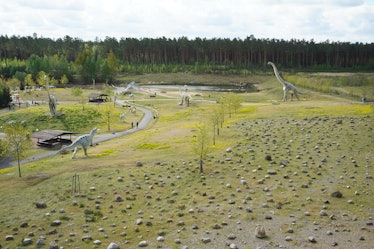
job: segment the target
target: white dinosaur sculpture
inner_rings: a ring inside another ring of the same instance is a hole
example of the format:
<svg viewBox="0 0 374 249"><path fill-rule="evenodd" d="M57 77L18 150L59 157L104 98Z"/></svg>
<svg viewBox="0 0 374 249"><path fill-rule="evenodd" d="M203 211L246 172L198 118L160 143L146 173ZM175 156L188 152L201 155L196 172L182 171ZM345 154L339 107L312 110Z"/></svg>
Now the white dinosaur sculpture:
<svg viewBox="0 0 374 249"><path fill-rule="evenodd" d="M74 151L72 155L72 159L73 157L74 159L77 152L79 146L82 146L85 155L88 156L87 154L87 150L88 146L92 146L93 144L93 138L95 134L99 129L95 128L93 128L89 134L87 134L80 136L71 144L62 148L62 149L57 152L60 153L61 153L73 148L74 148Z"/></svg>
<svg viewBox="0 0 374 249"><path fill-rule="evenodd" d="M290 93L291 97L291 101L293 101L293 97L295 94L295 97L299 100L298 94L300 93L296 87L291 83L284 80L280 75L274 63L269 61L267 65L271 65L273 67L274 73L279 82L283 85L283 101L287 101L287 93Z"/></svg>
<svg viewBox="0 0 374 249"><path fill-rule="evenodd" d="M185 105L183 104L185 103L187 107L189 106L191 98L191 96L188 92L188 88L186 84L184 87L184 91L183 92L181 88L180 91L181 100L179 104L181 106Z"/></svg>

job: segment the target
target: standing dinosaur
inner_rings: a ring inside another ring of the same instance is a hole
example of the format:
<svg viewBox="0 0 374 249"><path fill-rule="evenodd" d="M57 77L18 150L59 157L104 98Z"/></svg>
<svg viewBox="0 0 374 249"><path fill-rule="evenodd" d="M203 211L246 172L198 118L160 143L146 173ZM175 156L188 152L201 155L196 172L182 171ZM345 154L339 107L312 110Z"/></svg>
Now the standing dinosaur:
<svg viewBox="0 0 374 249"><path fill-rule="evenodd" d="M87 134L80 136L71 144L62 148L62 149L57 152L59 153L64 152L70 149L74 148L74 151L72 155L72 159L73 157L74 159L77 152L79 146L82 146L85 155L88 156L87 154L87 150L88 146L92 146L93 144L93 138L95 134L98 129L97 128L93 128L89 134Z"/></svg>
<svg viewBox="0 0 374 249"><path fill-rule="evenodd" d="M180 94L181 100L179 104L181 106L185 105L183 104L185 103L187 107L189 106L191 98L191 96L188 92L188 87L186 84L184 87L184 90L180 89Z"/></svg>
<svg viewBox="0 0 374 249"><path fill-rule="evenodd" d="M49 103L50 113L52 116L56 115L56 108L57 102L55 96L50 94L49 89L48 79L46 75L44 75L45 85L47 92L49 100Z"/></svg>
<svg viewBox="0 0 374 249"><path fill-rule="evenodd" d="M273 67L274 73L279 82L283 85L283 101L287 101L287 92L290 93L291 97L291 102L293 99L294 94L295 96L299 101L298 93L299 95L299 92L297 88L291 83L284 80L280 75L275 64L269 61L267 65L271 65Z"/></svg>

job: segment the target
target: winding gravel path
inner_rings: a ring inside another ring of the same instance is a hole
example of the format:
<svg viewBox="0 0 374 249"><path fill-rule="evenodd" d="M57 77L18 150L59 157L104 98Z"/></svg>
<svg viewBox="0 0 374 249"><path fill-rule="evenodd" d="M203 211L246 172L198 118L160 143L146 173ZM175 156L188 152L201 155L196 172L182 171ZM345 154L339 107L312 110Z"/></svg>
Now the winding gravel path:
<svg viewBox="0 0 374 249"><path fill-rule="evenodd" d="M144 115L142 119L139 123L138 126L131 129L120 132L112 133L99 134L95 135L93 143L98 143L110 140L116 138L120 137L145 129L154 117L154 113L150 110L143 107L141 107L137 106L137 110L143 111ZM53 150L44 153L27 158L21 160L21 164L23 164L36 161L44 158L56 155L57 151ZM0 169L5 168L12 167L17 165L17 161L13 161L8 158L7 158L0 160ZM123 105L125 101L117 101L118 105Z"/></svg>

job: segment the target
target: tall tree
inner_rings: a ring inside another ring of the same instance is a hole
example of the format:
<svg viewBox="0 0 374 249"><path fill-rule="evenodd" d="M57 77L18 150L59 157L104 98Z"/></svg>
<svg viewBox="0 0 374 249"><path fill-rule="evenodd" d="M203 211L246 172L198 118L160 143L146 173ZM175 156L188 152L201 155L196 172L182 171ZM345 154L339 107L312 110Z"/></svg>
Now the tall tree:
<svg viewBox="0 0 374 249"><path fill-rule="evenodd" d="M203 162L206 158L208 154L211 150L210 143L210 139L211 139L209 131L206 124L200 124L197 128L196 139L195 143L193 145L193 149L194 153L198 156L199 160L199 164L200 172L203 173Z"/></svg>
<svg viewBox="0 0 374 249"><path fill-rule="evenodd" d="M0 108L3 108L8 106L11 101L11 99L10 90L8 86L4 81L4 80L0 78Z"/></svg>
<svg viewBox="0 0 374 249"><path fill-rule="evenodd" d="M20 161L24 158L31 147L31 135L29 130L22 124L18 122L12 122L4 125L3 127L5 138L1 140L2 154L4 156L10 156L16 159L18 164L18 169L19 177L22 176L21 172L21 168Z"/></svg>

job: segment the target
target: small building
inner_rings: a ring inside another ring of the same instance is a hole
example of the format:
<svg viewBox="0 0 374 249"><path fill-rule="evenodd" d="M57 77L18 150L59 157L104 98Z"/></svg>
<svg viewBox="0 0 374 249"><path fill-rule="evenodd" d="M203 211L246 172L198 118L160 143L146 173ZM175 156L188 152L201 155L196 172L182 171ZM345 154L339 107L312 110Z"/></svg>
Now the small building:
<svg viewBox="0 0 374 249"><path fill-rule="evenodd" d="M58 146L56 145L69 144L73 143L71 138L72 134L76 134L74 132L59 130L41 130L43 131L35 132L31 137L37 139L37 144L38 146L52 148Z"/></svg>
<svg viewBox="0 0 374 249"><path fill-rule="evenodd" d="M100 103L103 102L107 102L108 100L108 96L107 94L103 94L93 93L89 95L89 102L96 102Z"/></svg>

